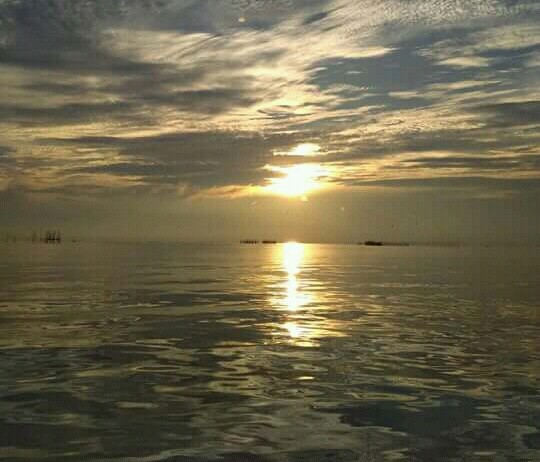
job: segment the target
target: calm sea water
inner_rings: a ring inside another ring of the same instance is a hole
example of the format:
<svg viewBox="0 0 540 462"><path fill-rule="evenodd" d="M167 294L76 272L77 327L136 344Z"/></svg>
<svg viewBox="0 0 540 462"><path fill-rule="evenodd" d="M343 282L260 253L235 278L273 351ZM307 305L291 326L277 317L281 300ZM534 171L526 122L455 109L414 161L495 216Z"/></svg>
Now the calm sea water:
<svg viewBox="0 0 540 462"><path fill-rule="evenodd" d="M99 245L69 243L58 245L20 243L0 246L0 460L61 460L202 462L327 461L540 461L540 249L331 246L327 245Z"/></svg>

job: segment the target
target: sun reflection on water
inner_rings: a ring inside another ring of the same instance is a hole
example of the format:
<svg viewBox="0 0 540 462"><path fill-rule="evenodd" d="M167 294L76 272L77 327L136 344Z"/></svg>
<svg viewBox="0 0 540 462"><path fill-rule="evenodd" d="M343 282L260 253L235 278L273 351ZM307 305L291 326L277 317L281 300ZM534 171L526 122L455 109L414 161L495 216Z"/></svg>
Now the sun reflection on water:
<svg viewBox="0 0 540 462"><path fill-rule="evenodd" d="M304 245L300 243L296 242L288 242L283 245L283 266L289 275L289 276L293 275L294 276L300 272L300 268L304 255Z"/></svg>
<svg viewBox="0 0 540 462"><path fill-rule="evenodd" d="M325 337L338 337L343 335L337 322L328 317L325 292L321 290L321 281L314 277L310 262L313 258L313 246L296 242L288 242L276 248L276 256L285 275L285 280L274 286L279 291L271 300L272 305L283 313L279 322L272 324L278 339L285 337L288 341L296 346L309 347L317 347L321 339Z"/></svg>
<svg viewBox="0 0 540 462"><path fill-rule="evenodd" d="M283 296L277 300L280 307L290 313L280 325L280 330L286 332L288 336L295 344L307 346L313 346L309 340L314 334L313 330L306 319L305 310L306 306L312 301L312 295L302 290L299 278L306 253L307 247L303 244L296 242L287 242L282 247L281 264L287 276L284 286L285 290Z"/></svg>
<svg viewBox="0 0 540 462"><path fill-rule="evenodd" d="M304 257L305 247L304 245L296 242L289 242L283 245L283 266L287 274L286 288L285 307L290 311L296 311L305 305L309 302L309 296L306 294L301 292L297 276L301 269L301 265Z"/></svg>
<svg viewBox="0 0 540 462"><path fill-rule="evenodd" d="M294 322L287 322L283 324L283 328L285 328L288 332L291 338L300 338L304 336L306 332L306 329L301 327L296 323Z"/></svg>

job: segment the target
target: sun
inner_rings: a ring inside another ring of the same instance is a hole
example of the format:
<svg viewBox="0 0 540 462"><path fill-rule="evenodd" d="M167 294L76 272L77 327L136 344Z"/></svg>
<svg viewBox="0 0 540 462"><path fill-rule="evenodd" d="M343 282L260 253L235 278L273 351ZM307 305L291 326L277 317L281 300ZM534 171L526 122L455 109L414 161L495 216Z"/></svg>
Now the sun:
<svg viewBox="0 0 540 462"><path fill-rule="evenodd" d="M311 192L322 187L321 178L327 174L325 170L320 164L300 164L286 167L268 166L267 169L281 174L281 176L276 178L271 178L269 183L266 189L272 193L288 197L304 197Z"/></svg>
<svg viewBox="0 0 540 462"><path fill-rule="evenodd" d="M302 143L295 146L291 149L287 151L275 151L273 156L292 156L309 157L316 156L321 154L321 146L315 143Z"/></svg>

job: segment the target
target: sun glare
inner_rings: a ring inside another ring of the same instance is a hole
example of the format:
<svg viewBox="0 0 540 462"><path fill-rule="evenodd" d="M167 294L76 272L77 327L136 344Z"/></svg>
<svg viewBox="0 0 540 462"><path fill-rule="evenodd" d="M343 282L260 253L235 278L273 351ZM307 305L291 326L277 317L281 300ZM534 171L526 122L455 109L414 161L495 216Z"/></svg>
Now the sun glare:
<svg viewBox="0 0 540 462"><path fill-rule="evenodd" d="M300 243L294 242L286 242L283 246L283 266L289 276L296 276L299 272L301 263L303 259L304 251L304 245Z"/></svg>
<svg viewBox="0 0 540 462"><path fill-rule="evenodd" d="M319 164L300 164L287 167L266 167L270 170L281 174L282 176L270 179L270 183L266 188L271 192L280 195L290 197L303 197L310 192L320 188L322 185L320 179L326 175L326 171Z"/></svg>
<svg viewBox="0 0 540 462"><path fill-rule="evenodd" d="M305 157L314 156L319 155L322 147L315 143L302 143L297 145L293 148L288 151L278 151L274 152L274 156L298 156Z"/></svg>
<svg viewBox="0 0 540 462"><path fill-rule="evenodd" d="M287 281L286 286L287 290L285 302L288 310L293 311L297 310L308 301L306 295L300 292L298 282L297 275L300 271L302 261L304 257L304 245L296 242L286 242L283 247L283 266L287 274Z"/></svg>

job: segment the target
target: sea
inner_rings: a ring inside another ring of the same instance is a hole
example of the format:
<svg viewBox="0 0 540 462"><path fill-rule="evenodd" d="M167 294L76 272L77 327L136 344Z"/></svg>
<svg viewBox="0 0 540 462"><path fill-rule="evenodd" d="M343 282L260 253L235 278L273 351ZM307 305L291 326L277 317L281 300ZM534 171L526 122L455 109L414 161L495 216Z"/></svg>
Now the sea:
<svg viewBox="0 0 540 462"><path fill-rule="evenodd" d="M243 245L239 244L103 243L65 242L58 244L21 242L0 244L0 461L214 462L540 461L540 247L426 246L380 246L285 243Z"/></svg>

